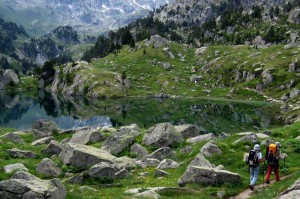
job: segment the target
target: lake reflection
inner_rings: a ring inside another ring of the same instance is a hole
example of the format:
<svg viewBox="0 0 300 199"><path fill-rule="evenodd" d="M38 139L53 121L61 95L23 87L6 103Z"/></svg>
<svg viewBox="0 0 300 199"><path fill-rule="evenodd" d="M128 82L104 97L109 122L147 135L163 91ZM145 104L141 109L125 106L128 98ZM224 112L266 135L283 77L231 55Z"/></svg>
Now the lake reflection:
<svg viewBox="0 0 300 199"><path fill-rule="evenodd" d="M68 129L86 126L115 126L126 125L136 123L141 127L147 128L161 122L171 122L174 124L182 124L186 123L198 125L203 131L214 132L225 132L250 131L256 129L263 130L279 123L274 118L275 113L274 108L269 104L253 104L197 99L169 99L165 100L149 99L137 99L107 100L91 99L75 97L68 97L42 92L37 96L31 96L24 94L18 94L8 95L0 92L0 126L21 129L31 129L32 124L39 119L47 119L54 120L61 129Z"/></svg>

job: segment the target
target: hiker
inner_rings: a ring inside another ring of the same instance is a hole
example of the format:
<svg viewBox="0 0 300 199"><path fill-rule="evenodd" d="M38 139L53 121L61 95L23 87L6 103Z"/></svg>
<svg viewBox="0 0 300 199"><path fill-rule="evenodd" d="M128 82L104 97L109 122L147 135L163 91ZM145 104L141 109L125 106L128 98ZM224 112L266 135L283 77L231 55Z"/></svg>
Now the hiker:
<svg viewBox="0 0 300 199"><path fill-rule="evenodd" d="M271 183L270 182L270 176L273 169L274 169L275 177L276 181L278 181L280 180L279 173L279 158L281 157L281 153L280 150L281 144L278 142L274 143L276 144L270 144L268 149L268 153L266 158L268 161L268 166L266 175L266 179L265 179L267 184Z"/></svg>
<svg viewBox="0 0 300 199"><path fill-rule="evenodd" d="M255 143L254 150L250 150L249 154L247 158L247 162L249 166L250 170L250 182L249 187L252 191L254 190L254 186L257 180L258 180L259 168L259 164L262 160L262 155L260 151L260 147L257 143L256 145Z"/></svg>

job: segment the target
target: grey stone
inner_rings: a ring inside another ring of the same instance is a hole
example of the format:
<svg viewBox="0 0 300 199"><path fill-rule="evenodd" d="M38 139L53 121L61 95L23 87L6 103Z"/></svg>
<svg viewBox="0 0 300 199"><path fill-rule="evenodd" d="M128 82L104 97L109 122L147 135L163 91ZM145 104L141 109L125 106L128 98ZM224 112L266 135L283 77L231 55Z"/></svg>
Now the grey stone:
<svg viewBox="0 0 300 199"><path fill-rule="evenodd" d="M215 167L215 170L225 170L225 167L222 165L217 165L219 166Z"/></svg>
<svg viewBox="0 0 300 199"><path fill-rule="evenodd" d="M0 79L0 90L5 90L7 85L11 83L11 84L16 85L19 83L19 79L15 72L10 69L6 69L3 74L3 77L1 74Z"/></svg>
<svg viewBox="0 0 300 199"><path fill-rule="evenodd" d="M172 145L176 143L181 143L183 140L183 138L181 134L175 130L175 128L169 123L159 123L161 124L157 124L149 129L148 130L145 134L142 141L143 143L144 144L148 146L153 146L164 147Z"/></svg>
<svg viewBox="0 0 300 199"><path fill-rule="evenodd" d="M71 143L67 143L64 147L62 151L59 156L64 165L70 165L80 169L88 169L89 167L101 162L105 162L112 163L116 160L116 157L107 152L100 149L98 149L94 147L84 145Z"/></svg>
<svg viewBox="0 0 300 199"><path fill-rule="evenodd" d="M267 69L263 71L262 74L261 73L263 83L265 86L268 85L273 82L273 77L270 70L268 69Z"/></svg>
<svg viewBox="0 0 300 199"><path fill-rule="evenodd" d="M85 144L99 142L105 140L105 136L101 133L99 132L95 129L91 127L83 127L75 130L75 134L74 134L69 142L74 143L81 144Z"/></svg>
<svg viewBox="0 0 300 199"><path fill-rule="evenodd" d="M161 161L157 167L157 169L170 169L179 168L180 165L176 162L170 159L165 159Z"/></svg>
<svg viewBox="0 0 300 199"><path fill-rule="evenodd" d="M294 8L296 9L291 10L288 17L288 21L291 23L293 23L300 24L300 16L299 18L300 14L300 9L298 8Z"/></svg>
<svg viewBox="0 0 300 199"><path fill-rule="evenodd" d="M137 138L140 134L140 132L133 130L125 128L123 128L114 133L109 137L106 139L101 148L103 150L109 152L114 155L118 155L119 154L124 150L134 143L136 136Z"/></svg>
<svg viewBox="0 0 300 199"><path fill-rule="evenodd" d="M41 119L42 120L37 120L32 126L32 132L34 137L39 138L48 137L52 135L53 133L57 133L59 130L56 123L53 121Z"/></svg>
<svg viewBox="0 0 300 199"><path fill-rule="evenodd" d="M146 148L142 146L139 144L135 143L135 144L131 146L130 153L139 158L140 158L147 156L149 154Z"/></svg>
<svg viewBox="0 0 300 199"><path fill-rule="evenodd" d="M28 173L24 172L17 172L8 180L4 180L0 182L0 198L11 199L27 199L31 198L48 199L65 199L67 192L65 186L61 183L59 179L46 180L42 180Z"/></svg>
<svg viewBox="0 0 300 199"><path fill-rule="evenodd" d="M300 94L300 90L296 89L292 89L290 92L290 98L293 98L299 95Z"/></svg>
<svg viewBox="0 0 300 199"><path fill-rule="evenodd" d="M170 174L169 173L165 171L160 169L156 169L155 174L156 177L160 177L169 176Z"/></svg>
<svg viewBox="0 0 300 199"><path fill-rule="evenodd" d="M76 176L70 177L67 181L68 183L73 184L83 184L85 179L84 178L84 174L83 172L81 173L74 175Z"/></svg>
<svg viewBox="0 0 300 199"><path fill-rule="evenodd" d="M122 156L124 157L117 158L114 162L115 167L119 170L123 169L124 168L129 170L134 169L138 166L137 165L135 161L135 160L132 159L126 156Z"/></svg>
<svg viewBox="0 0 300 199"><path fill-rule="evenodd" d="M132 124L128 126L124 126L120 127L120 130L127 129L136 131L140 131L140 129L137 124Z"/></svg>
<svg viewBox="0 0 300 199"><path fill-rule="evenodd" d="M136 161L136 164L141 167L144 168L149 167L158 166L160 162L160 160L153 158L146 158Z"/></svg>
<svg viewBox="0 0 300 199"><path fill-rule="evenodd" d="M59 168L57 164L52 161L52 160L48 158L44 158L37 166L36 168L36 172L39 174L41 174L46 177L58 177L62 174L62 170Z"/></svg>
<svg viewBox="0 0 300 199"><path fill-rule="evenodd" d="M143 192L135 194L133 197L133 198L138 199L142 198L147 199L159 199L160 197L160 195L154 191L152 190L148 190Z"/></svg>
<svg viewBox="0 0 300 199"><path fill-rule="evenodd" d="M186 124L182 125L174 126L176 130L176 131L180 132L183 136L185 138L189 138L198 136L200 134L200 130L197 126L189 124Z"/></svg>
<svg viewBox="0 0 300 199"><path fill-rule="evenodd" d="M299 178L296 182L284 191L280 193L276 199L298 199L300 194L300 180Z"/></svg>
<svg viewBox="0 0 300 199"><path fill-rule="evenodd" d="M187 139L186 142L189 143L196 143L209 140L212 140L216 138L214 134L213 133L209 133L207 134L201 135L191 138Z"/></svg>
<svg viewBox="0 0 300 199"><path fill-rule="evenodd" d="M31 143L32 146L36 146L45 144L49 144L53 139L54 141L54 137L50 136L51 137L45 137L37 140Z"/></svg>
<svg viewBox="0 0 300 199"><path fill-rule="evenodd" d="M52 155L54 154L58 154L57 155L61 153L62 149L62 146L55 140L51 140L50 142L44 150L44 153Z"/></svg>
<svg viewBox="0 0 300 199"><path fill-rule="evenodd" d="M167 147L163 147L161 148L160 148L155 151L147 156L149 158L154 158L159 160L163 160L164 159L175 155L176 153L174 151L173 152L171 148Z"/></svg>
<svg viewBox="0 0 300 199"><path fill-rule="evenodd" d="M5 138L10 140L15 143L20 144L25 144L25 143L22 139L17 133L13 132L9 133L7 133L1 136L0 137L1 138Z"/></svg>
<svg viewBox="0 0 300 199"><path fill-rule="evenodd" d="M144 44L148 46L151 45L153 45L154 48L168 47L169 46L169 42L168 40L164 38L159 35L156 34L156 35L151 36L149 41L148 41Z"/></svg>
<svg viewBox="0 0 300 199"><path fill-rule="evenodd" d="M62 146L70 142L71 138L66 138L64 139L60 142L60 145Z"/></svg>
<svg viewBox="0 0 300 199"><path fill-rule="evenodd" d="M223 132L219 134L218 137L219 138L226 138L231 136L231 135L224 132Z"/></svg>
<svg viewBox="0 0 300 199"><path fill-rule="evenodd" d="M195 55L196 57L197 55L197 57L202 55L206 52L208 47L202 47L197 49L196 48Z"/></svg>
<svg viewBox="0 0 300 199"><path fill-rule="evenodd" d="M4 166L4 167L3 169L6 174L15 172L16 171L22 170L23 171L28 171L28 167L27 169L22 163L15 163L17 164L12 164Z"/></svg>
<svg viewBox="0 0 300 199"><path fill-rule="evenodd" d="M100 162L84 172L91 178L95 178L103 180L110 180L115 179L115 174L117 173L117 169L113 166L113 164L106 162Z"/></svg>
<svg viewBox="0 0 300 199"><path fill-rule="evenodd" d="M201 154L202 152L205 157L210 157L214 155L215 154L221 154L222 152L222 150L216 145L214 141L210 141L204 145L200 150Z"/></svg>
<svg viewBox="0 0 300 199"><path fill-rule="evenodd" d="M192 147L191 146L187 146L179 151L182 153L187 153L188 154L192 152Z"/></svg>
<svg viewBox="0 0 300 199"><path fill-rule="evenodd" d="M243 137L235 141L233 144L237 144L241 142L248 141L253 142L251 143L256 143L258 142L258 138L256 134L255 133L251 133L253 134L243 136Z"/></svg>
<svg viewBox="0 0 300 199"><path fill-rule="evenodd" d="M130 173L124 168L120 170L115 174L115 178L120 179L128 178L130 175Z"/></svg>
<svg viewBox="0 0 300 199"><path fill-rule="evenodd" d="M37 158L37 155L34 153L30 151L21 150L14 148L15 149L11 149L7 150L10 156L14 157L15 158Z"/></svg>

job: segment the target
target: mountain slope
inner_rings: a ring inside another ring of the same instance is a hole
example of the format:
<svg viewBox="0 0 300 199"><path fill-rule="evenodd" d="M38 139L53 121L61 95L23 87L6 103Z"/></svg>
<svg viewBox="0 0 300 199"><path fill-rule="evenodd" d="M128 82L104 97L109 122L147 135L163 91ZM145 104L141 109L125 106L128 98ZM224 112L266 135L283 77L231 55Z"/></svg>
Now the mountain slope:
<svg viewBox="0 0 300 199"><path fill-rule="evenodd" d="M105 31L125 25L137 18L144 16L151 10L167 3L172 0L156 0L152 1L148 0L127 0L123 1L105 0L85 0L81 1L57 0L50 1L42 0L29 0L25 1L21 0L13 0L9 1L5 0L0 0L0 15L7 20L16 22L18 24L22 24L31 35L42 35L54 29L58 26L66 26L64 25L74 26L81 33L98 34Z"/></svg>

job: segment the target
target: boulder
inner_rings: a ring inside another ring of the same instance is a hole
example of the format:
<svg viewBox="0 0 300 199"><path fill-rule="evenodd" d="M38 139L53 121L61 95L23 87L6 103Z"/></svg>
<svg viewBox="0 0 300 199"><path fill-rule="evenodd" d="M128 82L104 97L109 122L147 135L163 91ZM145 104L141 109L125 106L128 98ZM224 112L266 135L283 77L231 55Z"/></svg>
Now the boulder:
<svg viewBox="0 0 300 199"><path fill-rule="evenodd" d="M182 153L187 153L188 154L192 152L192 147L191 146L187 146L179 151Z"/></svg>
<svg viewBox="0 0 300 199"><path fill-rule="evenodd" d="M256 143L258 142L258 138L256 134L255 133L251 133L253 134L243 136L243 137L235 141L233 144L237 144L241 142L248 141L253 142L251 143Z"/></svg>
<svg viewBox="0 0 300 199"><path fill-rule="evenodd" d="M160 162L160 160L153 158L143 158L143 159L136 161L136 164L141 167L144 168L149 167L158 166Z"/></svg>
<svg viewBox="0 0 300 199"><path fill-rule="evenodd" d="M157 169L156 168L155 175L157 177L161 177L168 176L171 175L167 172L163 170Z"/></svg>
<svg viewBox="0 0 300 199"><path fill-rule="evenodd" d="M155 151L147 156L149 158L154 158L160 160L162 160L169 157L176 155L176 152L172 151L172 149L168 147L164 147L160 148Z"/></svg>
<svg viewBox="0 0 300 199"><path fill-rule="evenodd" d="M222 150L216 145L214 141L210 141L204 145L200 150L200 151L206 158L209 157L210 157L215 154L221 154L222 152Z"/></svg>
<svg viewBox="0 0 300 199"><path fill-rule="evenodd" d="M145 199L157 199L161 198L159 194L152 190L146 190L146 191L139 193L135 194L133 197L133 198L138 199L144 198Z"/></svg>
<svg viewBox="0 0 300 199"><path fill-rule="evenodd" d="M296 89L292 89L290 92L290 96L288 97L293 98L299 95L300 94L300 90Z"/></svg>
<svg viewBox="0 0 300 199"><path fill-rule="evenodd" d="M7 139L15 143L20 144L25 144L25 143L22 139L17 133L13 132L9 133L7 133L1 136L0 135L0 139L3 138Z"/></svg>
<svg viewBox="0 0 300 199"><path fill-rule="evenodd" d="M46 199L65 199L67 192L65 186L61 183L59 179L46 180L42 180L31 174L21 171L16 173L8 180L4 180L0 182L0 198L11 199L27 199L31 198Z"/></svg>
<svg viewBox="0 0 300 199"><path fill-rule="evenodd" d="M175 130L174 126L169 123L159 123L161 124L157 124L152 127L148 129L143 138L142 143L148 146L151 146L164 147L172 145L176 143L180 143L183 141L183 137L180 133Z"/></svg>
<svg viewBox="0 0 300 199"><path fill-rule="evenodd" d="M78 144L71 143L67 143L64 147L62 151L59 156L63 164L72 166L81 169L87 169L92 166L98 163L103 162L113 163L116 159L116 157L107 152L100 149L95 148L95 147Z"/></svg>
<svg viewBox="0 0 300 199"><path fill-rule="evenodd" d="M149 154L146 148L142 146L139 144L135 143L135 144L131 146L130 153L137 157L137 158L141 158L147 156Z"/></svg>
<svg viewBox="0 0 300 199"><path fill-rule="evenodd" d="M91 127L81 127L83 128L78 128L75 130L75 134L74 134L69 142L72 143L80 144L84 144L99 142L105 140L105 136L97 130Z"/></svg>
<svg viewBox="0 0 300 199"><path fill-rule="evenodd" d="M4 166L4 167L3 169L6 174L15 172L16 171L21 171L19 170L26 171L27 173L28 169L29 168L27 168L21 163L15 163L17 164L12 164Z"/></svg>
<svg viewBox="0 0 300 199"><path fill-rule="evenodd" d="M73 184L83 184L85 179L86 174L85 176L84 172L81 173L74 175L76 176L71 176L67 181L68 183Z"/></svg>
<svg viewBox="0 0 300 199"><path fill-rule="evenodd" d="M36 172L39 174L41 174L46 177L58 177L62 174L62 170L59 168L57 164L52 161L52 160L48 158L44 158L37 166L36 168Z"/></svg>
<svg viewBox="0 0 300 199"><path fill-rule="evenodd" d="M102 180L111 180L115 179L115 174L117 173L117 169L111 163L107 162L101 162L93 166L89 169L84 172L90 178L94 178Z"/></svg>
<svg viewBox="0 0 300 199"><path fill-rule="evenodd" d="M202 78L203 80L203 76L193 75L190 77L190 81L194 83L195 82L196 83L200 81Z"/></svg>
<svg viewBox="0 0 300 199"><path fill-rule="evenodd" d="M60 143L55 140L54 140L50 141L50 142L44 150L43 152L47 154L48 154L52 155L57 154L57 155L61 153L63 147L62 147Z"/></svg>
<svg viewBox="0 0 300 199"><path fill-rule="evenodd" d="M126 156L122 156L124 157L117 158L114 162L114 166L119 170L123 169L124 168L128 170L131 170L137 167L137 165L135 161L135 160L132 159Z"/></svg>
<svg viewBox="0 0 300 199"><path fill-rule="evenodd" d="M136 131L140 131L140 129L137 124L132 124L128 126L124 126L120 127L121 131L123 129L127 129Z"/></svg>
<svg viewBox="0 0 300 199"><path fill-rule="evenodd" d="M128 178L130 175L130 174L127 170L123 168L124 169L119 170L116 174L115 172L115 178L120 179Z"/></svg>
<svg viewBox="0 0 300 199"><path fill-rule="evenodd" d="M10 156L14 157L15 158L37 158L37 155L34 153L30 151L21 150L14 148L15 149L11 149L7 150Z"/></svg>
<svg viewBox="0 0 300 199"><path fill-rule="evenodd" d="M173 127L177 130L175 131L177 131L182 134L183 138L189 138L198 136L200 133L200 131L198 127L194 125L188 124L184 124L182 125L178 125Z"/></svg>
<svg viewBox="0 0 300 199"><path fill-rule="evenodd" d="M54 137L50 136L51 137L45 137L37 140L31 143L32 146L36 146L45 144L49 144L53 139L54 141Z"/></svg>
<svg viewBox="0 0 300 199"><path fill-rule="evenodd" d="M242 180L239 174L230 172L225 170L218 170L211 168L195 166L194 165L191 169L192 177L187 183L191 182L192 183L197 183L203 185L208 185L212 186L216 185L220 185L225 183L230 184L228 183L234 184L238 184L242 182ZM186 184L179 184L181 186Z"/></svg>
<svg viewBox="0 0 300 199"><path fill-rule="evenodd" d="M191 138L187 139L186 142L189 143L196 143L204 141L211 140L215 139L216 137L213 133L209 133L207 134L201 135Z"/></svg>
<svg viewBox="0 0 300 199"><path fill-rule="evenodd" d="M114 133L109 137L106 139L101 148L101 149L110 153L114 155L118 155L119 154L124 150L134 143L136 136L137 138L140 134L140 132L134 130L123 128Z"/></svg>
<svg viewBox="0 0 300 199"><path fill-rule="evenodd" d="M267 69L263 71L261 75L262 77L263 84L266 86L273 82L273 77L271 73L270 69Z"/></svg>
<svg viewBox="0 0 300 199"><path fill-rule="evenodd" d="M300 180L299 178L296 182L284 191L279 194L276 199L298 199L300 194Z"/></svg>
<svg viewBox="0 0 300 199"><path fill-rule="evenodd" d="M298 8L294 8L296 9L291 10L288 17L288 21L291 23L293 23L300 24L300 9Z"/></svg>
<svg viewBox="0 0 300 199"><path fill-rule="evenodd" d="M170 159L165 159L161 161L157 167L157 169L171 169L178 168L180 165L176 162Z"/></svg>
<svg viewBox="0 0 300 199"><path fill-rule="evenodd" d="M6 69L8 70L5 70L2 77L0 75L0 90L4 90L8 84L12 84L17 85L19 83L19 79L15 72L10 69Z"/></svg>
<svg viewBox="0 0 300 199"><path fill-rule="evenodd" d="M56 123L54 121L42 119L41 120L37 120L32 126L32 132L34 137L39 138L48 137L52 135L53 133L57 133L59 130Z"/></svg>
<svg viewBox="0 0 300 199"><path fill-rule="evenodd" d="M156 34L156 35L151 36L149 41L148 41L144 44L148 46L151 45L153 45L154 48L168 47L169 45L169 41L165 38L161 37L161 36Z"/></svg>
<svg viewBox="0 0 300 199"><path fill-rule="evenodd" d="M199 153L195 158L188 166L185 172L180 178L178 181L178 185L180 186L184 186L190 181L193 179L193 167L196 166L202 167L213 168L213 165L206 159L202 153Z"/></svg>
<svg viewBox="0 0 300 199"><path fill-rule="evenodd" d="M197 57L202 55L207 51L207 47L202 47L197 49L196 48L195 55L196 57L197 55Z"/></svg>

